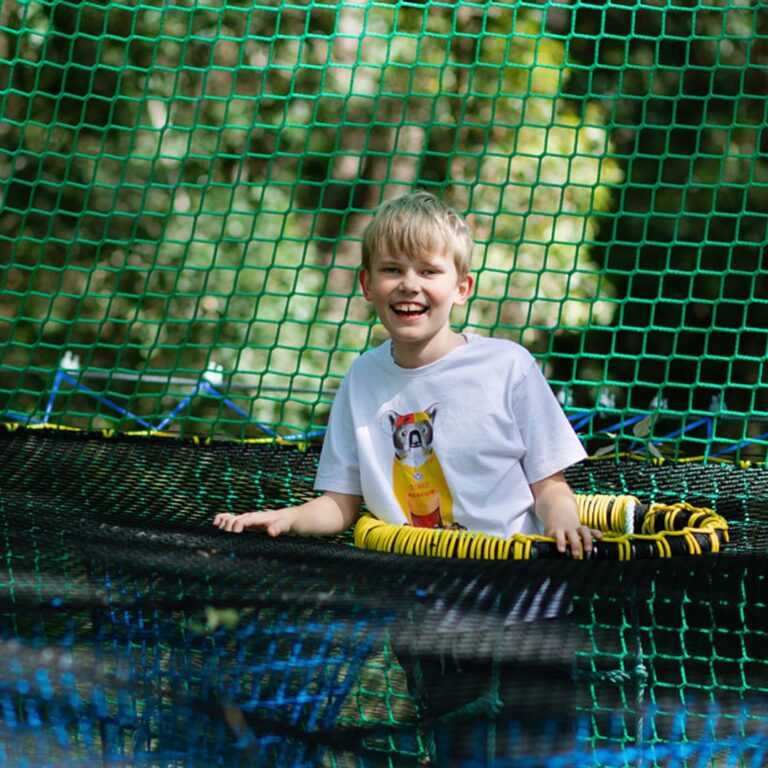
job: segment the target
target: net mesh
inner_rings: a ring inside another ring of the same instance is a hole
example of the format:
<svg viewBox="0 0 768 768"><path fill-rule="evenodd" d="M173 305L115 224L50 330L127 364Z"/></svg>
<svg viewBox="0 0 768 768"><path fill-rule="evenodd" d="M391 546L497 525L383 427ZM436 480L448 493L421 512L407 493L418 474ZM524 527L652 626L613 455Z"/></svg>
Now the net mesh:
<svg viewBox="0 0 768 768"><path fill-rule="evenodd" d="M383 336L356 288L360 233L380 201L418 186L434 191L466 213L475 231L476 295L454 320L461 328L521 340L538 355L566 407L586 433L616 432L635 440L636 416L651 419L640 439L679 452L764 451L766 306L761 252L766 240L765 92L766 18L760 3L724 0L634 3L488 2L266 2L258 4L10 2L0 9L2 219L0 223L0 408L14 417L95 428L151 428L242 437L312 432L323 427L332 393L352 358Z"/></svg>
<svg viewBox="0 0 768 768"><path fill-rule="evenodd" d="M79 2L22 0L0 4L0 412L9 423L181 434L175 441L10 428L0 435L0 762L12 765L357 766L478 765L761 765L768 751L767 699L765 329L767 15L751 0L444 2ZM467 563L357 551L349 534L328 542L224 536L209 525L214 513L294 503L311 495L317 448L337 384L353 358L384 336L356 287L361 232L380 202L416 187L432 190L467 215L475 234L475 295L454 318L457 328L519 340L535 353L595 460L573 469L568 478L577 492L634 494L644 501L710 507L728 520L731 543L721 554L628 562L547 560ZM735 463L662 462L691 455L733 459Z"/></svg>
<svg viewBox="0 0 768 768"><path fill-rule="evenodd" d="M328 541L224 534L210 524L215 511L250 509L255 497L268 505L301 501L308 493L318 453L287 447L216 442L206 446L178 440L18 430L0 432L0 504L2 564L0 571L0 749L8 764L87 765L101 759L107 764L417 766L430 754L437 765L646 765L759 764L768 748L768 599L766 580L768 476L765 468L726 464L649 466L647 460L589 461L569 471L568 479L579 493L621 487L647 502L681 496L694 505L708 504L729 520L733 540L724 553L627 562L569 559L493 562L407 557L355 549L349 533Z"/></svg>

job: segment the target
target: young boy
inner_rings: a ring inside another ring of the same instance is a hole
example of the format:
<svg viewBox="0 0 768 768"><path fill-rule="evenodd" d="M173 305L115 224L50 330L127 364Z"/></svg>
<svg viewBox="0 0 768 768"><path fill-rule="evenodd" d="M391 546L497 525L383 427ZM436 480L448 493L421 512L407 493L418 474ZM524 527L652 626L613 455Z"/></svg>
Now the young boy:
<svg viewBox="0 0 768 768"><path fill-rule="evenodd" d="M314 487L322 494L301 506L236 515L218 514L213 525L236 534L248 528L264 530L268 535L332 535L342 532L357 520L363 500L371 514L391 523L431 527L462 528L503 536L542 533L555 539L558 550L579 557L591 550L596 532L580 524L575 500L562 471L585 457L584 450L531 354L514 342L455 332L450 325L451 308L466 304L474 285L470 269L472 238L467 222L454 210L427 192L415 192L383 204L364 232L360 283L365 299L372 303L391 339L356 360L343 380L333 404Z"/></svg>

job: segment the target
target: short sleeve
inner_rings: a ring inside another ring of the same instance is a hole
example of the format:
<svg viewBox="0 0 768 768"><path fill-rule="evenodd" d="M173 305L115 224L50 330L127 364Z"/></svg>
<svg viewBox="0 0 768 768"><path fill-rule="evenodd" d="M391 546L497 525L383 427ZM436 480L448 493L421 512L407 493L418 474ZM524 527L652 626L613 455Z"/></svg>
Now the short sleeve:
<svg viewBox="0 0 768 768"><path fill-rule="evenodd" d="M587 453L533 357L526 373L513 391L512 406L525 448L522 466L529 483L534 483L566 469L586 457Z"/></svg>
<svg viewBox="0 0 768 768"><path fill-rule="evenodd" d="M327 429L323 444L314 486L316 490L343 493L354 495L362 495L362 489L354 421L351 407L348 380L345 376L336 394L331 410Z"/></svg>

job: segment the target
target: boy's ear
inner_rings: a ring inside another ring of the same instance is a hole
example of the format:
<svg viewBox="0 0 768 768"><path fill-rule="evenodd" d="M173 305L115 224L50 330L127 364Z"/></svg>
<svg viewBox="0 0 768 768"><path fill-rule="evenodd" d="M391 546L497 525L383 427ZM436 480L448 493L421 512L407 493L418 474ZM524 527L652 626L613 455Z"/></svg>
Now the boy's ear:
<svg viewBox="0 0 768 768"><path fill-rule="evenodd" d="M365 267L360 269L358 277L359 283L365 299L370 302L372 299L372 295L370 287L370 275Z"/></svg>
<svg viewBox="0 0 768 768"><path fill-rule="evenodd" d="M454 302L455 305L460 306L464 305L471 295L474 287L474 276L470 273L468 273L458 279L457 290L457 296Z"/></svg>

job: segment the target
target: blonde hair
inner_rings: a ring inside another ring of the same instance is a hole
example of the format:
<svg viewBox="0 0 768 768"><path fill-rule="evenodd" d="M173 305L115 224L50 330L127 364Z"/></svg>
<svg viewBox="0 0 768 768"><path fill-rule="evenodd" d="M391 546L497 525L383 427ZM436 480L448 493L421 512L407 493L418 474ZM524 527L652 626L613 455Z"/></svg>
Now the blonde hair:
<svg viewBox="0 0 768 768"><path fill-rule="evenodd" d="M388 201L381 205L363 233L362 248L362 265L367 271L372 268L374 260L383 253L394 252L418 261L427 258L430 254L440 251L453 258L459 277L465 276L470 271L473 242L471 231L463 215L427 191L417 191Z"/></svg>

